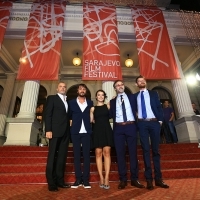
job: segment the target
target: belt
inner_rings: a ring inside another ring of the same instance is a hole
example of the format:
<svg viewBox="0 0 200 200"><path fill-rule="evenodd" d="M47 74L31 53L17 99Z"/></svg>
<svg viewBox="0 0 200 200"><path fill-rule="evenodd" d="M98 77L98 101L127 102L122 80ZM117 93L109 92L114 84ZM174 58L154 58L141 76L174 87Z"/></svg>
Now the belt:
<svg viewBox="0 0 200 200"><path fill-rule="evenodd" d="M136 122L134 121L128 121L126 122L116 122L116 125L123 125L134 124Z"/></svg>
<svg viewBox="0 0 200 200"><path fill-rule="evenodd" d="M138 121L157 121L157 118L147 118L145 119L138 119Z"/></svg>

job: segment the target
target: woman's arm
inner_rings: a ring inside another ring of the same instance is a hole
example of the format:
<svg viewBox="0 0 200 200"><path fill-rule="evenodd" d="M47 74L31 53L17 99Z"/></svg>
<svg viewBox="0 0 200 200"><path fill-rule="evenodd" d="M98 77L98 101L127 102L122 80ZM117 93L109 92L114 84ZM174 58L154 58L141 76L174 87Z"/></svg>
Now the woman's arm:
<svg viewBox="0 0 200 200"><path fill-rule="evenodd" d="M91 107L90 112L90 122L93 123L94 123L94 107Z"/></svg>

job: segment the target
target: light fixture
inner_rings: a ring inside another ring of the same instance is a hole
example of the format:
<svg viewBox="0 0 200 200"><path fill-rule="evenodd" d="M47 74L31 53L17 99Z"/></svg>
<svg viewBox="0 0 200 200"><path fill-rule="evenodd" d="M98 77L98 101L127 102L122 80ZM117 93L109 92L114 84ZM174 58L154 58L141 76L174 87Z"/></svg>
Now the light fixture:
<svg viewBox="0 0 200 200"><path fill-rule="evenodd" d="M133 63L133 60L129 58L129 54L127 54L128 59L125 60L125 63L126 67L132 67Z"/></svg>
<svg viewBox="0 0 200 200"><path fill-rule="evenodd" d="M199 82L200 81L200 77L198 73L196 73L196 78Z"/></svg>
<svg viewBox="0 0 200 200"><path fill-rule="evenodd" d="M19 62L23 64L25 64L27 61L25 57L20 58L22 57L20 57Z"/></svg>
<svg viewBox="0 0 200 200"><path fill-rule="evenodd" d="M193 86L197 84L197 80L194 75L189 75L186 77L186 81L188 85Z"/></svg>
<svg viewBox="0 0 200 200"><path fill-rule="evenodd" d="M81 60L78 56L78 53L76 53L77 57L74 58L73 61L72 61L75 66L79 66L81 64Z"/></svg>

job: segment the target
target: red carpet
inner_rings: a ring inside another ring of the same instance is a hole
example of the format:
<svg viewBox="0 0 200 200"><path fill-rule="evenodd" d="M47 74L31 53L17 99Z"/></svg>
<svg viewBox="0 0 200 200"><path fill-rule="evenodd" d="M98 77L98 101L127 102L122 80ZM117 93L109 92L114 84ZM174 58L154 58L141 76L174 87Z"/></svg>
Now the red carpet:
<svg viewBox="0 0 200 200"><path fill-rule="evenodd" d="M42 184L32 185L24 185L20 184L10 185L0 185L0 199L3 200L64 200L99 200L200 200L200 188L199 190L200 182L200 178L193 178L191 179L177 179L165 180L170 187L169 189L164 189L156 187L151 192L146 189L140 189L133 187L131 187L129 182L127 187L123 190L118 190L117 187L118 183L114 182L110 183L111 188L108 190L106 190L99 188L97 183L91 184L92 188L90 189L84 189L82 186L77 189L61 189L55 193L49 192L47 189L47 185ZM144 181L141 182L144 183Z"/></svg>
<svg viewBox="0 0 200 200"><path fill-rule="evenodd" d="M0 184L32 183L30 184L46 183L45 172L46 160L48 149L47 147L38 147L16 146L5 146L0 148ZM164 144L160 145L161 161L162 171L163 175L163 179L193 178L200 178L200 149L198 148L198 144ZM72 149L70 146L66 165L66 182L74 182L75 178L74 176L73 155ZM112 154L112 161L111 168L110 181L118 181L118 176L116 160L115 152L113 149ZM90 182L98 182L99 179L96 167L95 160L94 152L91 152L91 175ZM140 146L138 146L139 171L139 180L144 180L144 176L143 172L144 168L142 155L142 151ZM129 168L129 159L127 155L127 165Z"/></svg>

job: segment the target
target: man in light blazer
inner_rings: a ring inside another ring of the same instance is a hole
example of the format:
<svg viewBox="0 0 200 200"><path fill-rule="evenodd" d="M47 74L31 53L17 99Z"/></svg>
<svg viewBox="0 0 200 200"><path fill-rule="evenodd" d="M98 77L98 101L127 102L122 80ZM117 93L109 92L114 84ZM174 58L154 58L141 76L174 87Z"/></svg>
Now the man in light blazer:
<svg viewBox="0 0 200 200"><path fill-rule="evenodd" d="M138 180L138 170L137 147L137 139L136 116L136 111L137 107L135 98L134 98L133 94L128 95L124 91L125 87L123 82L120 80L116 80L113 85L117 95L114 99L110 100L110 117L113 118L113 124L114 140L117 157L118 170L120 182L117 189L124 189L127 185L127 171L125 155L126 153L126 143L129 151L130 163L131 181L131 185L140 188L145 188ZM124 119L123 112L123 108L122 103L124 103L125 111L126 115L126 119Z"/></svg>
<svg viewBox="0 0 200 200"><path fill-rule="evenodd" d="M145 167L145 176L147 183L147 189L151 190L154 189L153 182L151 163L150 149L149 138L150 137L151 144L152 150L152 156L154 167L154 173L155 185L164 188L169 188L169 186L163 182L160 164L159 141L160 143L160 131L163 120L163 113L159 97L156 91L146 90L146 81L144 77L140 75L136 79L136 85L139 88L140 92L135 93L135 98L137 102L138 116L138 125L141 144L143 151L143 156Z"/></svg>
<svg viewBox="0 0 200 200"><path fill-rule="evenodd" d="M70 134L69 131L68 105L66 99L66 84L63 82L59 82L57 89L57 94L48 96L46 105L45 114L45 128L46 136L49 140L49 149L46 168L46 175L48 186L49 191L55 192L58 191L58 187L65 188L70 188L70 186L64 182L64 177L66 160Z"/></svg>
<svg viewBox="0 0 200 200"><path fill-rule="evenodd" d="M73 145L74 159L75 172L76 180L72 186L70 187L73 188L78 188L78 187L83 185L84 188L91 188L91 185L89 184L90 166L90 145L91 139L92 129L90 121L90 109L93 105L93 101L86 99L85 95L86 95L87 88L85 84L79 84L77 90L78 96L77 98L70 101L69 102L69 109L71 124L71 137ZM83 158L83 171L82 173L81 166L81 148L82 146Z"/></svg>

